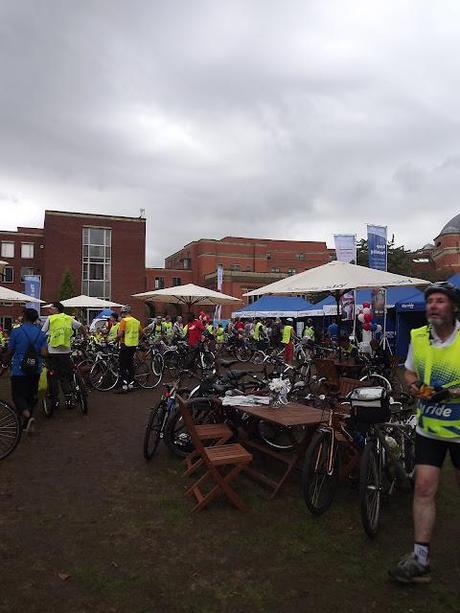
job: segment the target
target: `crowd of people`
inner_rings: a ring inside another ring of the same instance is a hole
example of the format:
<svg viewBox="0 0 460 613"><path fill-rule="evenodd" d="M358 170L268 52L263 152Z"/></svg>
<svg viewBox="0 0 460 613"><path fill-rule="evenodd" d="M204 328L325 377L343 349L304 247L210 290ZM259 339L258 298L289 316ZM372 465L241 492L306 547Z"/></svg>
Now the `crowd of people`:
<svg viewBox="0 0 460 613"><path fill-rule="evenodd" d="M460 486L460 325L458 318L460 307L459 291L448 283L434 283L425 291L427 325L412 330L409 351L405 364L405 379L413 394L419 397L415 454L416 467L413 512L415 538L413 551L390 570L391 577L401 583L417 583L430 581L430 546L435 520L435 501L439 483L440 471L446 455L450 454L457 480ZM33 421L33 411L36 403L40 376L45 362L48 371L49 391L51 402L58 404L60 381L66 404L70 407L71 341L75 334L88 335L87 328L75 318L65 313L62 303L54 302L50 308L50 314L43 323L34 309L26 308L21 321L12 328L8 340L2 330L0 337L2 344L9 340L3 360L11 357L11 388L13 401L25 431L30 431ZM293 343L299 338L291 318L242 320L236 317L224 327L221 323L214 324L203 311L197 316L191 314L185 324L179 315L173 322L169 315L156 317L144 327L132 314L130 306L124 306L119 313L113 312L108 319L104 328L98 333L105 343L119 343L120 393L127 393L134 385L133 357L141 339L151 337L154 342L172 343L178 340L185 341L193 352L207 337L218 347L231 338L246 339L284 349L285 360L291 363L293 356ZM301 337L307 342L317 342L319 334L310 318L302 329ZM333 342L339 337L340 328L336 321L326 331L326 338Z"/></svg>

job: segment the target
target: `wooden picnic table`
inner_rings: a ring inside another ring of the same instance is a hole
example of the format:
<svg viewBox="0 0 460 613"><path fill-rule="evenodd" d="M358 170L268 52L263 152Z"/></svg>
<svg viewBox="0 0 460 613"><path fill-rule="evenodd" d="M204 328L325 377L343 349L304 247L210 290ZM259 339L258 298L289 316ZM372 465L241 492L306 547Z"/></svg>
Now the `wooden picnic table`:
<svg viewBox="0 0 460 613"><path fill-rule="evenodd" d="M245 472L258 481L269 487L272 491L270 498L274 498L278 493L298 463L302 460L313 433L319 425L327 420L328 412L312 407L298 403L291 402L278 407L253 405L249 406L239 405L232 407L254 417L281 427L289 428L297 426L305 427L304 433L300 441L287 431L293 446L292 450L288 452L280 452L250 438L241 442L245 445L279 461L287 465L280 479L276 481L258 470L250 466L246 468Z"/></svg>

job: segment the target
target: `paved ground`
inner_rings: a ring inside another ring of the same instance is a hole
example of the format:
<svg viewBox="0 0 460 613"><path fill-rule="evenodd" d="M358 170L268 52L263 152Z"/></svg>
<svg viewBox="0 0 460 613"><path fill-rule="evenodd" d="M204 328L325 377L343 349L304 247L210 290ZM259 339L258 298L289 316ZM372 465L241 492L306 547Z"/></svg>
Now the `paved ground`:
<svg viewBox="0 0 460 613"><path fill-rule="evenodd" d="M331 511L321 519L308 516L295 481L274 501L267 500L266 492L251 482L242 479L239 492L252 505L250 513L241 514L220 501L201 514L190 516L190 501L183 497L182 465L163 448L152 463L146 464L142 455L142 437L148 409L159 392L137 392L127 396L92 393L88 418L73 411L62 411L49 420L39 416L36 433L22 441L16 451L0 465L0 612L128 612L284 611L399 612L441 611L445 613L460 610L460 516L458 491L454 488L452 470L445 470L440 498L438 527L434 544L435 583L422 589L400 589L388 583L385 571L410 545L410 497L400 495L387 510L379 539L369 543L360 527L356 493L346 486ZM0 396L8 398L8 380L0 379Z"/></svg>

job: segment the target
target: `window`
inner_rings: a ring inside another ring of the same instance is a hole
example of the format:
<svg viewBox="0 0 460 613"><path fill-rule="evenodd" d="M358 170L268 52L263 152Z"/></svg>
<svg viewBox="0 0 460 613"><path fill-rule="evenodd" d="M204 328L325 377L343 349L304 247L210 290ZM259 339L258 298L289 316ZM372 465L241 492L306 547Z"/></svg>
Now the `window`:
<svg viewBox="0 0 460 613"><path fill-rule="evenodd" d="M4 330L11 330L12 326L12 321L13 321L11 317L0 317L0 324Z"/></svg>
<svg viewBox="0 0 460 613"><path fill-rule="evenodd" d="M240 271L240 265L238 264L230 264L230 270L233 271Z"/></svg>
<svg viewBox="0 0 460 613"><path fill-rule="evenodd" d="M183 268L186 269L190 269L191 267L191 259L189 258L184 258L183 261Z"/></svg>
<svg viewBox="0 0 460 613"><path fill-rule="evenodd" d="M34 256L34 244L32 243L21 243L21 258L26 259L32 259Z"/></svg>
<svg viewBox="0 0 460 613"><path fill-rule="evenodd" d="M173 277L172 280L172 285L175 286L180 286L181 284L181 278L179 277Z"/></svg>
<svg viewBox="0 0 460 613"><path fill-rule="evenodd" d="M276 267L272 267L271 272L275 273L279 273L280 272L280 268Z"/></svg>
<svg viewBox="0 0 460 613"><path fill-rule="evenodd" d="M288 272L288 275L295 275L297 271L296 270L295 268L289 268L287 272Z"/></svg>
<svg viewBox="0 0 460 613"><path fill-rule="evenodd" d="M21 283L22 282L24 282L26 276L33 276L35 271L34 272L34 268L28 267L21 267L20 276Z"/></svg>
<svg viewBox="0 0 460 613"><path fill-rule="evenodd" d="M14 249L15 245L14 242L2 241L1 246L1 257L6 258L13 258L14 256Z"/></svg>
<svg viewBox="0 0 460 613"><path fill-rule="evenodd" d="M14 268L11 266L5 266L3 276L2 282L5 283L13 283L14 281Z"/></svg>
<svg viewBox="0 0 460 613"><path fill-rule="evenodd" d="M164 289L165 286L163 277L155 277L154 284L154 289Z"/></svg>
<svg viewBox="0 0 460 613"><path fill-rule="evenodd" d="M267 260L270 260L271 258L271 253L269 252L267 252L266 255Z"/></svg>
<svg viewBox="0 0 460 613"><path fill-rule="evenodd" d="M296 254L296 256L297 260L302 261L304 261L305 258L304 253L298 253L300 254Z"/></svg>
<svg viewBox="0 0 460 613"><path fill-rule="evenodd" d="M103 299L111 299L111 234L112 230L108 228L90 227L85 227L82 231L82 293L86 295Z"/></svg>

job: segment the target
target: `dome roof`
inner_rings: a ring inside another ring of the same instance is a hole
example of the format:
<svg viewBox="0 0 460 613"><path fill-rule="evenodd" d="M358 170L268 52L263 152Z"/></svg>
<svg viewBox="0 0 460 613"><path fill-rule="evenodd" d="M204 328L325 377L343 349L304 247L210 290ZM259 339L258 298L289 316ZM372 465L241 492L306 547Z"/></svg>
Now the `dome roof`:
<svg viewBox="0 0 460 613"><path fill-rule="evenodd" d="M458 214L450 220L443 228L440 233L439 236L447 234L460 234L460 214Z"/></svg>

